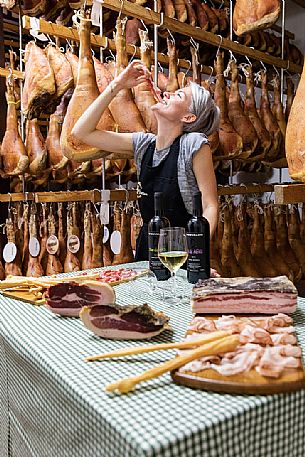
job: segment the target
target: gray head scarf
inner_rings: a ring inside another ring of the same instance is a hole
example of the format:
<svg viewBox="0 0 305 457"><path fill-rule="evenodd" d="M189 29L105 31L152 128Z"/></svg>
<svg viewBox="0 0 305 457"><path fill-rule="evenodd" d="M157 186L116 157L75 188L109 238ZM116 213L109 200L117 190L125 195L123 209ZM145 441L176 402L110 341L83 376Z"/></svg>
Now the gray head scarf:
<svg viewBox="0 0 305 457"><path fill-rule="evenodd" d="M187 133L193 132L197 132L204 133L207 137L214 131L218 129L219 125L220 112L218 107L215 104L209 91L203 87L192 81L190 84L192 96L192 101L190 107L190 112L196 115L196 121L189 123L184 123L183 127L183 131Z"/></svg>

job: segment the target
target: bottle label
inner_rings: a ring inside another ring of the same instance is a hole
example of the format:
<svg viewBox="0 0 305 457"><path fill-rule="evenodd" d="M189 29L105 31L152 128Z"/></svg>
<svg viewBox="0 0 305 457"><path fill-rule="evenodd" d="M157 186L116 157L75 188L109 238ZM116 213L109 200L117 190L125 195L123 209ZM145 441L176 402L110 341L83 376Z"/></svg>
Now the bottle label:
<svg viewBox="0 0 305 457"><path fill-rule="evenodd" d="M149 264L149 268L156 276L158 280L166 280L170 277L170 273L168 269L163 265L158 256L158 252L159 232L148 232L148 244Z"/></svg>
<svg viewBox="0 0 305 457"><path fill-rule="evenodd" d="M188 276L188 280L193 283L197 282L198 279L204 279L209 278L210 274L209 257L209 248L204 245L206 245L204 233L187 233L188 254L187 269Z"/></svg>

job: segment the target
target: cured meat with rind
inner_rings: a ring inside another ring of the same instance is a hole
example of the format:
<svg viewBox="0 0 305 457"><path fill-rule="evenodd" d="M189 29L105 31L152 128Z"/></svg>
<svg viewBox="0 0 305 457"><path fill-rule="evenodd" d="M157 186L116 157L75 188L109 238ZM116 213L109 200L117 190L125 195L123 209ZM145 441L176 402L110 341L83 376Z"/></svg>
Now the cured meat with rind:
<svg viewBox="0 0 305 457"><path fill-rule="evenodd" d="M238 36L250 31L268 28L277 21L280 13L280 0L237 0L235 4L233 15L233 27L234 31Z"/></svg>
<svg viewBox="0 0 305 457"><path fill-rule="evenodd" d="M79 284L73 281L60 283L50 287L46 293L46 306L53 312L60 315L72 317L78 317L79 313L83 306L104 305L108 305L114 303L115 299L115 293L113 288L109 284L95 281L88 280Z"/></svg>
<svg viewBox="0 0 305 457"><path fill-rule="evenodd" d="M134 340L151 338L159 334L166 329L168 329L168 323L169 319L164 313L155 311L146 304L140 305L136 305L120 306L115 304L109 305L101 305L87 306L83 307L80 313L80 317L86 327L100 337L112 339L129 339Z"/></svg>

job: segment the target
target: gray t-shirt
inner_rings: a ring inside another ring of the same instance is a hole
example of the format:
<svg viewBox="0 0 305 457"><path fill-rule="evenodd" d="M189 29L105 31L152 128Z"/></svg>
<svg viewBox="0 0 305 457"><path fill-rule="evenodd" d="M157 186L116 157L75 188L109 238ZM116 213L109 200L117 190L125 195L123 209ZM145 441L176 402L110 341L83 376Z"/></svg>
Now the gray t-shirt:
<svg viewBox="0 0 305 457"><path fill-rule="evenodd" d="M196 152L200 149L203 144L208 144L208 139L204 134L198 133L188 133L182 135L180 139L180 148L177 166L178 170L178 182L181 195L187 211L191 214L192 212L192 195L199 190L193 170L193 158ZM155 135L151 133L136 132L132 134L135 162L136 162L138 178L141 170L141 164L143 157L147 150L149 145L155 140ZM168 154L170 150L170 147L158 151L155 150L153 158L153 166L157 166Z"/></svg>

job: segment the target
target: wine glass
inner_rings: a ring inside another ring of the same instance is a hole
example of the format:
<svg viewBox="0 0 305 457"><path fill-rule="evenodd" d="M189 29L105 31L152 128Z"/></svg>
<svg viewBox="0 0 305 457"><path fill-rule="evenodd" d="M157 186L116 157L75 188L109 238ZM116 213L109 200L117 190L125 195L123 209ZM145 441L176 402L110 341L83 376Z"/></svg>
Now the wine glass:
<svg viewBox="0 0 305 457"><path fill-rule="evenodd" d="M160 230L159 242L158 247L158 255L160 260L166 268L168 268L171 273L171 277L173 278L173 298L177 303L177 286L176 273L184 263L187 259L188 255L187 244L185 229L181 227L172 227L166 228Z"/></svg>

